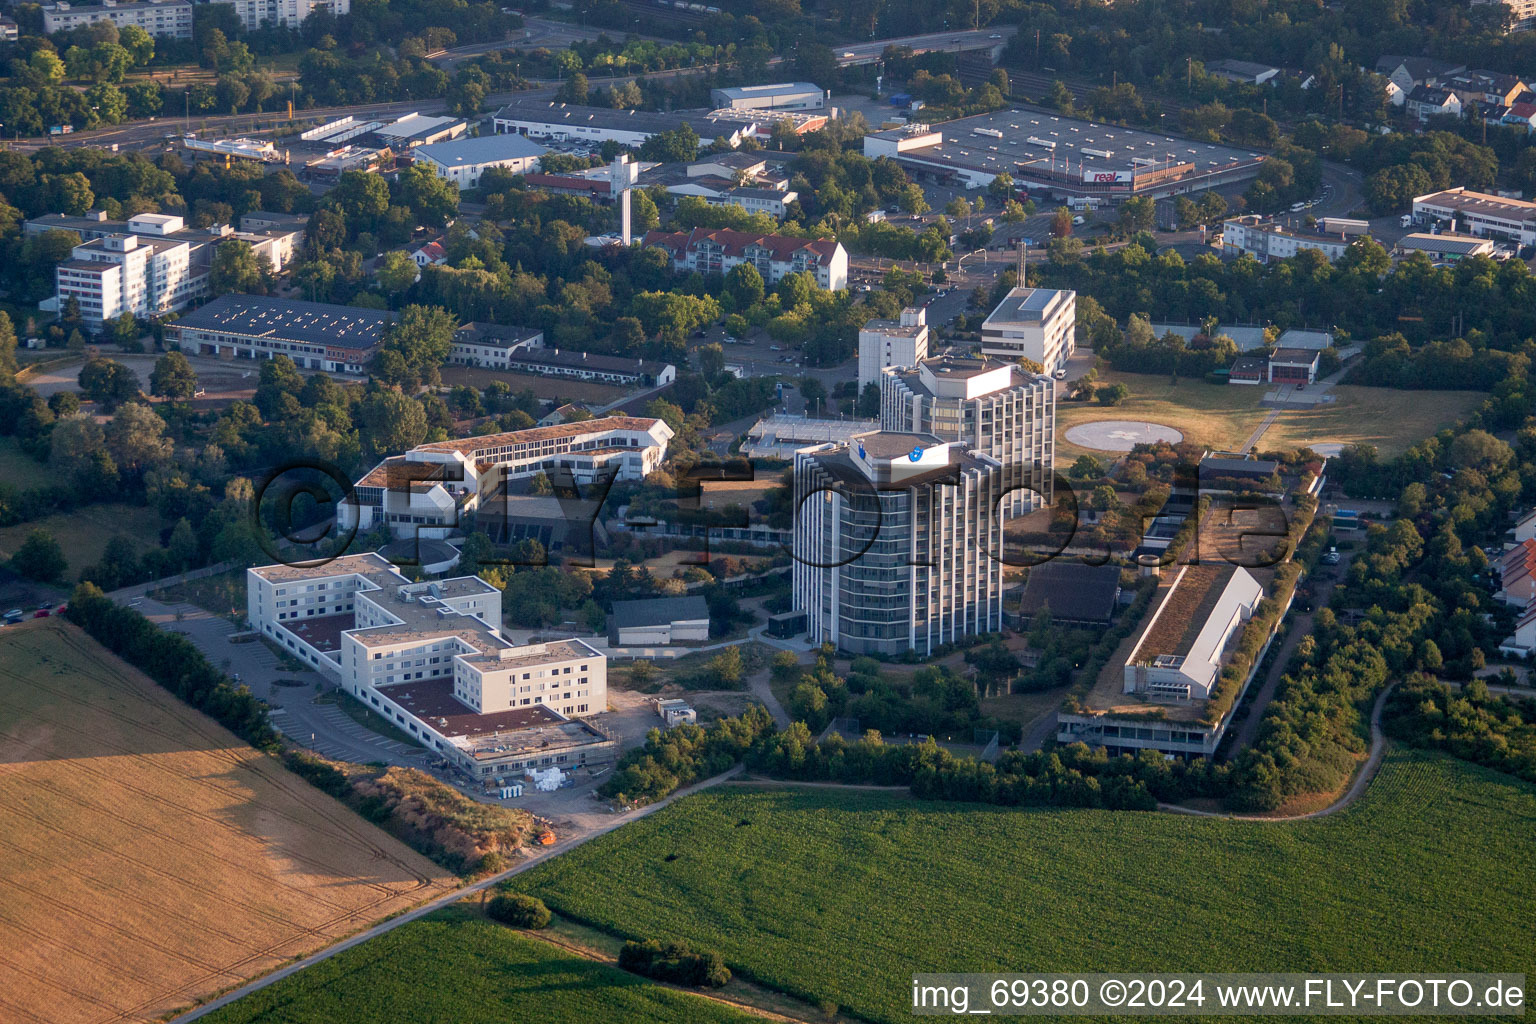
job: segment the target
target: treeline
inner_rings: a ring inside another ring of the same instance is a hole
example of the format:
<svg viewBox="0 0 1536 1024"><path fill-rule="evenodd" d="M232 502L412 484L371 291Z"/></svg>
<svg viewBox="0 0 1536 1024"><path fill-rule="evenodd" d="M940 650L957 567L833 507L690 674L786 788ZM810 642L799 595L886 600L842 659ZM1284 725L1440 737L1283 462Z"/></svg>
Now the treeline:
<svg viewBox="0 0 1536 1024"><path fill-rule="evenodd" d="M1106 354L1117 368L1189 374L1219 365L1231 354L1218 337L1196 347L1179 340L1157 339L1143 326L1119 327L1137 313L1153 321L1243 323L1272 323L1277 330L1329 324L1349 338L1387 338L1369 353L1394 380L1408 379L1405 363L1418 348L1458 332L1461 344L1436 350L1452 357L1450 365L1433 364L1435 372L1419 377L1441 387L1487 386L1496 379L1495 367L1519 375L1527 363L1497 353L1529 358L1536 344L1536 279L1523 261L1476 257L1438 268L1420 253L1394 266L1383 248L1370 239L1358 241L1333 265L1315 251L1265 265L1247 257L1225 262L1211 253L1187 261L1173 251L1156 256L1151 239L1139 236L1123 249L1085 253L1074 238L1052 241L1050 262L1031 274L1031 283L1079 290L1078 329L1095 351ZM1362 375L1359 383L1382 384L1374 375ZM1396 334L1407 340L1407 354L1395 340Z"/></svg>
<svg viewBox="0 0 1536 1024"><path fill-rule="evenodd" d="M833 781L851 784L908 785L915 796L1019 806L1066 806L1152 811L1158 802L1222 794L1227 772L1204 761L1166 761L1160 752L1148 751L1137 757L1113 756L1080 743L1029 753L1007 750L995 764L955 756L929 738L917 743L890 744L874 731L851 743L836 733L817 744L805 724L797 721L786 730L768 736L749 753L747 767L776 777L807 781Z"/></svg>
<svg viewBox="0 0 1536 1024"><path fill-rule="evenodd" d="M235 686L229 677L209 663L200 650L183 635L162 630L136 610L118 605L93 584L83 583L75 589L64 614L103 645L183 701L206 714L257 749L276 751L279 737L269 722L266 706L244 686Z"/></svg>
<svg viewBox="0 0 1536 1024"><path fill-rule="evenodd" d="M992 719L981 712L978 691L973 681L943 666L924 666L905 678L881 671L880 662L870 657L853 658L846 678L833 672L831 655L824 651L811 671L803 673L785 703L789 713L817 733L836 717L857 718L862 727L886 734L937 735L969 734L975 729L998 729L1004 743L1016 742L1022 729L1017 721Z"/></svg>
<svg viewBox="0 0 1536 1024"><path fill-rule="evenodd" d="M1527 696L1491 694L1484 680L1472 680L1458 690L1431 677L1415 676L1397 686L1387 700L1387 731L1393 738L1421 747L1443 750L1459 757L1536 783L1536 699ZM1512 671L1507 680L1513 682Z"/></svg>
<svg viewBox="0 0 1536 1024"><path fill-rule="evenodd" d="M641 805L654 802L681 788L721 773L740 763L755 743L775 729L772 718L762 705L753 705L739 716L721 719L706 727L685 723L664 732L659 729L649 730L644 746L630 751L621 757L612 777L598 789L600 794L621 804Z"/></svg>

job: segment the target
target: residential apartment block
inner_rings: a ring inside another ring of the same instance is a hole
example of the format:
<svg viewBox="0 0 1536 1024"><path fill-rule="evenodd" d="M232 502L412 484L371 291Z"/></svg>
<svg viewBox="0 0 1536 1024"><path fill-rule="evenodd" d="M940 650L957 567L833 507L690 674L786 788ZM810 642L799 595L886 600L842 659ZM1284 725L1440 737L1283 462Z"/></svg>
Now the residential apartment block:
<svg viewBox="0 0 1536 1024"><path fill-rule="evenodd" d="M1003 518L998 509L1005 492L1004 467L990 456L926 433L880 431L856 436L851 444L827 445L796 451L794 467L795 508L792 590L795 611L806 613L810 642L829 642L850 653L894 656L910 650L927 657L937 647L966 636L1000 630L1002 623Z"/></svg>
<svg viewBox="0 0 1536 1024"><path fill-rule="evenodd" d="M1012 359L1026 357L1040 364L1048 375L1064 368L1067 360L1075 350L1075 316L1076 296L1074 291L1023 287L1014 287L982 324L982 352L986 355Z"/></svg>
<svg viewBox="0 0 1536 1024"><path fill-rule="evenodd" d="M667 251L675 271L725 274L738 264L747 263L755 266L770 288L791 273L806 272L811 274L819 287L833 292L847 288L848 260L846 250L834 240L758 234L727 229L696 228L689 232L649 231L642 240L643 246L657 246Z"/></svg>
<svg viewBox="0 0 1536 1024"><path fill-rule="evenodd" d="M72 296L79 300L84 318L94 325L127 311L143 318L181 309L206 294L211 263L218 246L233 239L250 245L259 259L264 257L276 272L286 268L303 239L303 228L285 224L238 232L225 224L203 229L187 228L182 216L144 213L123 221L108 220L100 210L83 216L49 214L26 220L23 230L29 236L56 229L78 233L83 242L56 271L56 294L47 307L60 307Z"/></svg>
<svg viewBox="0 0 1536 1024"><path fill-rule="evenodd" d="M79 4L58 0L42 7L44 32L49 34L81 27L103 21L110 22L119 29L132 25L141 28L152 36L189 40L193 38L193 4L184 0L104 0L100 3Z"/></svg>
<svg viewBox="0 0 1536 1024"><path fill-rule="evenodd" d="M319 567L269 566L247 569L247 615L250 625L342 688L474 778L611 762L615 745L602 733L575 720L606 711L606 657L578 639L517 646L500 635L501 592L476 576L413 583L378 553L343 556Z"/></svg>
<svg viewBox="0 0 1536 1024"><path fill-rule="evenodd" d="M350 13L350 0L225 0L232 3L236 14L246 31L255 31L265 25L298 29L310 15L318 11L326 11L337 16Z"/></svg>
<svg viewBox="0 0 1536 1024"><path fill-rule="evenodd" d="M929 345L929 329L926 323L926 310L922 307L902 309L898 320L874 319L866 322L859 332L859 362L857 383L861 392L869 383L879 384L883 373L888 367L911 367L927 357Z"/></svg>
<svg viewBox="0 0 1536 1024"><path fill-rule="evenodd" d="M495 524L490 521L505 496L505 481L526 478L541 472L553 476L565 470L579 486L611 473L618 480L639 480L660 467L673 432L663 420L618 416L424 444L400 456L388 457L355 482L356 505L344 504L338 514L342 527L366 530L383 523L400 536L442 536L459 527L464 516L485 510L479 525L495 536Z"/></svg>

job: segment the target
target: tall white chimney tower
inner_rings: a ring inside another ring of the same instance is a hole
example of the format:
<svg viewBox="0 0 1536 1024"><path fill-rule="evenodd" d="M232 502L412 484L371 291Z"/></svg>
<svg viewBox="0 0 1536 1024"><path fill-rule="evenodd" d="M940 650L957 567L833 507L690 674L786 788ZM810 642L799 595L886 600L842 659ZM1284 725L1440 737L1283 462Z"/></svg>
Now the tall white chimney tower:
<svg viewBox="0 0 1536 1024"><path fill-rule="evenodd" d="M622 244L628 249L632 243L631 190L638 178L639 167L624 154L619 154L614 160L610 169L611 188L617 190L620 207Z"/></svg>

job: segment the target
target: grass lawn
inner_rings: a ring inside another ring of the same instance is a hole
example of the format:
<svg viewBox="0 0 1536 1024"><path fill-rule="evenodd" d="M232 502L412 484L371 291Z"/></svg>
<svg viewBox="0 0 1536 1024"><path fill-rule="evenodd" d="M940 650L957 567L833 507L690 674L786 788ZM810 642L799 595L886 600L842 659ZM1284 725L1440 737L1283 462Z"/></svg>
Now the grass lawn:
<svg viewBox="0 0 1536 1024"><path fill-rule="evenodd" d="M19 490L46 485L52 481L47 466L37 462L13 445L0 448L0 483Z"/></svg>
<svg viewBox="0 0 1536 1024"><path fill-rule="evenodd" d="M162 523L157 512L147 507L117 503L87 505L67 513L58 513L34 521L0 529L0 556L9 557L18 549L32 530L41 528L50 532L61 545L69 565L65 579L70 582L82 568L97 564L112 536L125 535L137 543L140 552L152 545L158 546Z"/></svg>
<svg viewBox="0 0 1536 1024"><path fill-rule="evenodd" d="M1185 440L1227 450L1242 443L1262 420L1267 411L1260 403L1266 388L1219 385L1196 379L1180 379L1175 385L1168 376L1105 371L1099 375L1100 384L1125 383L1131 395L1119 405L1107 406L1094 402L1060 401L1057 405L1058 460L1071 460L1084 453L1100 455L1104 453L1073 444L1065 439L1066 430L1077 424L1102 420L1145 420L1179 429Z"/></svg>
<svg viewBox="0 0 1536 1024"><path fill-rule="evenodd" d="M606 964L577 955L485 919L469 908L448 908L347 951L204 1017L208 1024L359 1024L383 1021L452 1022L456 1024L626 1024L646 1022L685 1024L745 1024L759 1018L701 997L660 986Z"/></svg>
<svg viewBox="0 0 1536 1024"><path fill-rule="evenodd" d="M1131 396L1118 406L1064 401L1057 404L1058 460L1068 464L1080 454L1104 454L1069 442L1064 435L1071 426L1101 420L1145 420L1174 427L1188 440L1227 451L1243 443L1270 410L1261 401L1272 388L1218 384L1184 378L1173 384L1168 376L1107 372L1100 374L1101 383L1125 383ZM1339 385L1331 389L1337 400L1315 406L1288 406L1262 437L1260 449L1273 450L1327 442L1346 444L1365 443L1376 445L1384 456L1395 455L1466 414L1485 394L1465 391L1418 391Z"/></svg>
<svg viewBox="0 0 1536 1024"><path fill-rule="evenodd" d="M1469 391L1414 391L1337 384L1330 392L1338 397L1335 402L1308 408L1289 409L1266 431L1261 447L1268 449L1297 447L1322 442L1377 445L1384 456L1395 455L1458 420L1487 397L1486 393Z"/></svg>
<svg viewBox="0 0 1536 1024"><path fill-rule="evenodd" d="M719 951L735 971L816 1004L835 1003L855 1016L878 1021L905 1021L913 971L1536 971L1532 941L1536 891L1510 882L1536 870L1536 787L1444 756L1396 750L1359 804L1334 816L1307 822L1246 822L1149 813L1004 808L918 801L891 794L822 790L718 788L687 799L517 877L518 884L566 915L629 937L676 936Z"/></svg>

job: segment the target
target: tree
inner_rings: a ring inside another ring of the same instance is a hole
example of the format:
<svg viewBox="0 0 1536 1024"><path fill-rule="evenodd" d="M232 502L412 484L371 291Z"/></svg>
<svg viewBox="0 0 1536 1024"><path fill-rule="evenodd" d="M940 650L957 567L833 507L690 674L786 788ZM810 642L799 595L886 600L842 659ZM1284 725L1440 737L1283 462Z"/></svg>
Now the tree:
<svg viewBox="0 0 1536 1024"><path fill-rule="evenodd" d="M120 28L118 42L128 53L136 66L145 66L153 59L155 52L154 38L146 31L137 25L130 25Z"/></svg>
<svg viewBox="0 0 1536 1024"><path fill-rule="evenodd" d="M140 340L142 334L139 323L132 312L127 311L103 322L102 333L104 340L119 347L126 352L139 352L143 350Z"/></svg>
<svg viewBox="0 0 1536 1024"><path fill-rule="evenodd" d="M921 215L930 209L921 186L915 183L908 183L900 192L898 198L898 204L902 212L913 215Z"/></svg>
<svg viewBox="0 0 1536 1024"><path fill-rule="evenodd" d="M879 385L871 381L863 387L858 397L855 412L858 417L868 419L878 418L880 414L881 395Z"/></svg>
<svg viewBox="0 0 1536 1024"><path fill-rule="evenodd" d="M1049 231L1053 238L1065 238L1071 235L1073 228L1072 214L1066 207L1056 209L1049 226Z"/></svg>
<svg viewBox="0 0 1536 1024"><path fill-rule="evenodd" d="M743 262L736 265L725 276L725 294L730 298L735 310L747 310L763 300L765 293L765 284L760 272L752 264Z"/></svg>
<svg viewBox="0 0 1536 1024"><path fill-rule="evenodd" d="M1014 199L1015 185L1011 175L1005 171L995 177L986 188L988 192L1000 205Z"/></svg>
<svg viewBox="0 0 1536 1024"><path fill-rule="evenodd" d="M657 228L660 223L660 214L655 202L648 193L642 190L631 190L631 209L632 229L637 232L645 232Z"/></svg>
<svg viewBox="0 0 1536 1024"><path fill-rule="evenodd" d="M725 648L706 664L705 673L710 676L724 689L734 689L740 684L743 672L743 665L740 650L736 645Z"/></svg>
<svg viewBox="0 0 1536 1024"><path fill-rule="evenodd" d="M1055 108L1062 113L1070 114L1074 111L1075 103L1071 90L1060 80L1054 80L1051 85L1044 99L1045 104Z"/></svg>
<svg viewBox="0 0 1536 1024"><path fill-rule="evenodd" d="M379 388L362 400L357 406L357 420L360 436L366 451L374 457L405 451L421 443L427 434L427 422L425 410L420 403L394 389Z"/></svg>
<svg viewBox="0 0 1536 1024"><path fill-rule="evenodd" d="M325 197L328 204L342 215L347 231L354 235L362 231L371 231L390 208L390 194L388 184L378 175L356 171L346 171L340 177L337 184Z"/></svg>
<svg viewBox="0 0 1536 1024"><path fill-rule="evenodd" d="M1114 383L1098 389L1096 396L1099 403L1108 406L1120 405L1129 395L1129 389L1124 383Z"/></svg>
<svg viewBox="0 0 1536 1024"><path fill-rule="evenodd" d="M57 582L69 566L59 543L48 530L39 528L31 530L8 564L10 569L26 579L46 583Z"/></svg>
<svg viewBox="0 0 1536 1024"><path fill-rule="evenodd" d="M542 929L550 923L552 916L546 905L538 898L519 892L503 892L493 897L487 905L486 912L492 919L511 926L526 929Z"/></svg>
<svg viewBox="0 0 1536 1024"><path fill-rule="evenodd" d="M155 396L183 402L194 396L197 386L197 377L187 357L178 350L167 353L157 361L150 377L150 393Z"/></svg>
<svg viewBox="0 0 1536 1024"><path fill-rule="evenodd" d="M88 398L108 406L127 401L139 396L140 389L137 377L129 368L112 360L95 356L86 362L79 373L78 382L80 389Z"/></svg>
<svg viewBox="0 0 1536 1024"><path fill-rule="evenodd" d="M228 239L216 247L209 271L209 289L214 296L230 293L265 294L269 287L271 270L269 262L265 268L250 243L239 239Z"/></svg>
<svg viewBox="0 0 1536 1024"><path fill-rule="evenodd" d="M384 254L375 266L375 277L381 287L392 296L402 294L414 284L420 273L420 269L410 255L401 250L393 250Z"/></svg>
<svg viewBox="0 0 1536 1024"><path fill-rule="evenodd" d="M108 451L120 469L130 473L138 474L169 461L173 451L172 441L165 437L165 423L151 408L140 402L130 402L121 406L106 427L104 439Z"/></svg>
<svg viewBox="0 0 1536 1024"><path fill-rule="evenodd" d="M12 321L7 313L0 311L0 380L8 380L13 378L18 368L17 355L17 338Z"/></svg>
<svg viewBox="0 0 1536 1024"><path fill-rule="evenodd" d="M409 384L423 382L435 385L440 379L439 369L447 359L458 324L457 318L447 310L439 306L409 305L402 310L398 319L385 330L374 371L388 383ZM399 357L403 372L398 367L381 363L379 357L391 352Z"/></svg>
<svg viewBox="0 0 1536 1024"><path fill-rule="evenodd" d="M801 394L805 404L807 414L813 414L817 411L824 410L828 394L826 387L818 378L810 376L804 376L799 383Z"/></svg>
<svg viewBox="0 0 1536 1024"><path fill-rule="evenodd" d="M398 203L410 208L419 222L434 227L441 227L458 214L460 194L456 185L432 171L425 163L416 163L400 172L397 184Z"/></svg>

